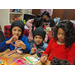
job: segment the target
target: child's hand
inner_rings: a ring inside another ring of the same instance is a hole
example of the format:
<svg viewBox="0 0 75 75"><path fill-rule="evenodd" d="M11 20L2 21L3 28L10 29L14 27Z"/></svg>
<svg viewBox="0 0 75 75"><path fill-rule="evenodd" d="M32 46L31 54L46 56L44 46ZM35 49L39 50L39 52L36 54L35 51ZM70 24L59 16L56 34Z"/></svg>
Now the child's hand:
<svg viewBox="0 0 75 75"><path fill-rule="evenodd" d="M14 42L19 39L18 38L15 34L14 36L12 36L7 42L6 40L6 44L9 44Z"/></svg>
<svg viewBox="0 0 75 75"><path fill-rule="evenodd" d="M42 53L45 51L41 50L43 51L38 51Z"/></svg>
<svg viewBox="0 0 75 75"><path fill-rule="evenodd" d="M42 56L40 59L41 62L43 62L47 61L47 56Z"/></svg>
<svg viewBox="0 0 75 75"><path fill-rule="evenodd" d="M26 49L26 46L22 41L18 40L14 43L16 44L12 44L13 46L18 47L22 47L22 49Z"/></svg>
<svg viewBox="0 0 75 75"><path fill-rule="evenodd" d="M36 52L36 48L32 48L31 51L32 55L33 54Z"/></svg>

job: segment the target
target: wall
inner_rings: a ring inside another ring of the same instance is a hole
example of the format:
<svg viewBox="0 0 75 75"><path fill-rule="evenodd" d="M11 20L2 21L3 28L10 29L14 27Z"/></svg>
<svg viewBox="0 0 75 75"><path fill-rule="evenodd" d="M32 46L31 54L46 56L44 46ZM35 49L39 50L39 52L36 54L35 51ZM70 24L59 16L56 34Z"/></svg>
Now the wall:
<svg viewBox="0 0 75 75"><path fill-rule="evenodd" d="M53 9L51 9L51 16L53 13Z"/></svg>
<svg viewBox="0 0 75 75"><path fill-rule="evenodd" d="M24 10L24 14L27 14L28 12L28 10L30 10L30 11L32 15L32 9L26 9ZM53 13L53 9L51 9L51 16Z"/></svg>
<svg viewBox="0 0 75 75"><path fill-rule="evenodd" d="M27 14L28 12L28 10L30 10L31 15L32 13L32 9L28 9L24 9L24 14Z"/></svg>
<svg viewBox="0 0 75 75"><path fill-rule="evenodd" d="M2 26L1 26L1 22L5 23L4 22L3 18L4 19L3 17L2 19L1 11L3 9L0 9L0 25L2 29L4 32L3 23ZM24 9L24 14L27 14L29 9ZM4 21L6 21L6 25L7 23L8 18ZM31 13L32 15L32 9L30 9ZM53 13L53 9L51 9L52 14ZM6 10L5 12L8 13ZM2 12L3 15L4 12L3 12ZM7 16L8 15L6 15L6 16ZM2 20L3 20L3 21L2 22ZM5 15L5 14L4 14L4 15Z"/></svg>

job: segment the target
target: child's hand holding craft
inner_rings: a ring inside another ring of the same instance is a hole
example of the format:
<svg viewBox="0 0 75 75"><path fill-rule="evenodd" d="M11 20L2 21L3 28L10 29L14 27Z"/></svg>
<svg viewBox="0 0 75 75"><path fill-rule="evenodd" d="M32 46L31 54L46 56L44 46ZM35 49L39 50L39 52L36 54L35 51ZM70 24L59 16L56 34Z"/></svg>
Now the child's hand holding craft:
<svg viewBox="0 0 75 75"><path fill-rule="evenodd" d="M16 35L12 36L7 42L6 40L6 44L9 44L14 42L18 40L18 37Z"/></svg>
<svg viewBox="0 0 75 75"><path fill-rule="evenodd" d="M33 54L36 52L36 48L32 48L31 51L32 55Z"/></svg>
<svg viewBox="0 0 75 75"><path fill-rule="evenodd" d="M40 60L42 62L48 61L47 60L47 55L46 57L45 55L41 57Z"/></svg>
<svg viewBox="0 0 75 75"><path fill-rule="evenodd" d="M18 47L22 47L23 50L26 49L26 46L22 41L18 40L14 43L16 44L13 44L13 46Z"/></svg>

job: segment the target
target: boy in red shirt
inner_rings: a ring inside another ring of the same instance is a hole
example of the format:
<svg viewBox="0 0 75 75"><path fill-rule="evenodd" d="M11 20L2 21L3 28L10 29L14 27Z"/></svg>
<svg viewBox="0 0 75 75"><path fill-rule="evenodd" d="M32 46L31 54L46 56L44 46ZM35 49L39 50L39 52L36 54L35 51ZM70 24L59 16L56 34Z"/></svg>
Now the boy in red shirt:
<svg viewBox="0 0 75 75"><path fill-rule="evenodd" d="M74 64L75 50L75 42L74 44L75 40L75 31L73 25L70 21L66 20L61 21L55 28L54 31L54 39L51 39L45 51L42 55L40 60L41 62L45 62L47 60L47 56L51 62L52 59L53 61L53 57L55 57L62 60L66 59L67 60L72 64ZM50 57L49 55L50 53Z"/></svg>

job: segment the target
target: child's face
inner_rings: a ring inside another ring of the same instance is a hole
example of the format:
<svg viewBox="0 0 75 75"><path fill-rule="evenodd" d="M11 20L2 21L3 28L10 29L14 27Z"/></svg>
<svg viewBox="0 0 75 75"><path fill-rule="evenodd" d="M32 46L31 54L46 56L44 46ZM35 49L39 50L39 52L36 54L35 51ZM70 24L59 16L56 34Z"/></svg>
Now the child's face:
<svg viewBox="0 0 75 75"><path fill-rule="evenodd" d="M16 26L12 28L12 35L14 36L15 35L19 37L20 37L22 33L22 29L20 27Z"/></svg>
<svg viewBox="0 0 75 75"><path fill-rule="evenodd" d="M34 38L35 43L38 45L40 45L42 43L43 39L44 38L39 35L36 35Z"/></svg>
<svg viewBox="0 0 75 75"><path fill-rule="evenodd" d="M47 16L45 15L43 15L43 19L46 19Z"/></svg>
<svg viewBox="0 0 75 75"><path fill-rule="evenodd" d="M60 42L64 42L65 40L65 31L61 28L59 28L57 33L57 37Z"/></svg>

